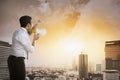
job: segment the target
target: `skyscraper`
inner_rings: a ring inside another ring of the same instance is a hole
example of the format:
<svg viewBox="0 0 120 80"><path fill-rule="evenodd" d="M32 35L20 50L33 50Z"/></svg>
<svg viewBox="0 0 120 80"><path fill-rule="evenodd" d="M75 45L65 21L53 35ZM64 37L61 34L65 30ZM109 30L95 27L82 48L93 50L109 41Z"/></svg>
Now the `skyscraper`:
<svg viewBox="0 0 120 80"><path fill-rule="evenodd" d="M88 76L88 55L86 54L80 54L79 57L79 78L87 78Z"/></svg>
<svg viewBox="0 0 120 80"><path fill-rule="evenodd" d="M120 40L116 41L106 41L105 46L105 56L106 60L105 58L106 62L106 69L111 69L109 70L113 69L118 70L120 71Z"/></svg>
<svg viewBox="0 0 120 80"><path fill-rule="evenodd" d="M97 73L101 73L101 64L96 64L96 71Z"/></svg>
<svg viewBox="0 0 120 80"><path fill-rule="evenodd" d="M0 80L8 80L9 76L8 68L7 65L7 61L8 55L12 52L10 48L10 44L6 42L2 41L0 41Z"/></svg>

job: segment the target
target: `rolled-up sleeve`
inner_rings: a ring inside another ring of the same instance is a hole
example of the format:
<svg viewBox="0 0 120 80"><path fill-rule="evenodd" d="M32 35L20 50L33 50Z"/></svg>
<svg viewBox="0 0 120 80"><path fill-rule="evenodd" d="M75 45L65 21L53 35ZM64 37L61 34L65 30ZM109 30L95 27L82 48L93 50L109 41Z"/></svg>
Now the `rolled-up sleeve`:
<svg viewBox="0 0 120 80"><path fill-rule="evenodd" d="M33 47L32 44L31 44L29 36L26 34L21 33L18 37L19 38L17 38L19 42L23 45L27 52L32 53L35 51L34 45Z"/></svg>

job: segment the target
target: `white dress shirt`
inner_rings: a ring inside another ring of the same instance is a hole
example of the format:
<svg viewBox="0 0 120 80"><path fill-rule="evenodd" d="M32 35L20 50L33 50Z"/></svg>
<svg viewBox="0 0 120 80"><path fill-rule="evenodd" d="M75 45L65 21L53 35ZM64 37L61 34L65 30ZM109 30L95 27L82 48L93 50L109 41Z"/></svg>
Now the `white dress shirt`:
<svg viewBox="0 0 120 80"><path fill-rule="evenodd" d="M31 43L30 40L29 36L26 29L21 27L22 28L20 28L13 33L12 42L12 48L11 46L13 53L10 55L13 55L17 57L25 57L26 59L27 55L28 52L33 53L34 52L34 48Z"/></svg>

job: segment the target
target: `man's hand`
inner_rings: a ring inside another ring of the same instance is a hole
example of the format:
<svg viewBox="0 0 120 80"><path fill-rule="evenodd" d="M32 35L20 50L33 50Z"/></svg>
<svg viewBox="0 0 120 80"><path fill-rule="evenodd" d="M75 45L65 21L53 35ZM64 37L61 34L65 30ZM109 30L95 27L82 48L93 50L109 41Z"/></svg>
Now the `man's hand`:
<svg viewBox="0 0 120 80"><path fill-rule="evenodd" d="M39 34L34 34L34 40L38 40L39 38Z"/></svg>
<svg viewBox="0 0 120 80"><path fill-rule="evenodd" d="M32 45L34 46L35 45L35 41L39 39L39 34L34 34Z"/></svg>

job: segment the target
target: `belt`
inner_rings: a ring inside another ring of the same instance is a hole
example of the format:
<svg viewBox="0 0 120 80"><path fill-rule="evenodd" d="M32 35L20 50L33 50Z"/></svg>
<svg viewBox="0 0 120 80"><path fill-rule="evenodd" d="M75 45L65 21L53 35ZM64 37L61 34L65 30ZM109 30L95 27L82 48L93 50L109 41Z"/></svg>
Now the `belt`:
<svg viewBox="0 0 120 80"><path fill-rule="evenodd" d="M20 59L25 59L25 57L17 57L13 55L8 56L13 58Z"/></svg>

